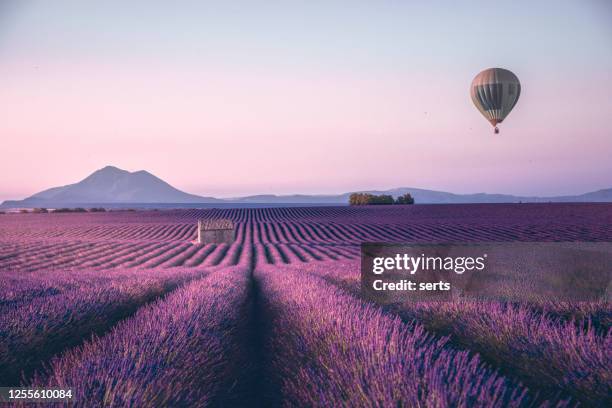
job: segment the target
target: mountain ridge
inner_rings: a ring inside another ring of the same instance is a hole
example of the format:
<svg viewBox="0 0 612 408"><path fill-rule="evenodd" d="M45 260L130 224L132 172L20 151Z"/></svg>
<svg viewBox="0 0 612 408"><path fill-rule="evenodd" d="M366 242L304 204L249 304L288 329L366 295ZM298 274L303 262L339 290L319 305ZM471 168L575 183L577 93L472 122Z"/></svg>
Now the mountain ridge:
<svg viewBox="0 0 612 408"><path fill-rule="evenodd" d="M39 207L54 208L70 204L91 205L143 203L152 204L244 204L248 205L267 204L303 204L307 205L324 204L346 205L351 193L310 195L306 194L281 195L269 194L254 195L225 199L195 195L180 190L145 170L131 172L112 166L107 166L98 170L76 183L46 189L22 200L6 200L0 207L26 208ZM612 188L599 190L577 195L547 197L529 196L517 196L506 194L475 193L471 194L458 194L441 191L416 188L401 187L387 190L365 190L355 191L376 194L388 194L396 197L403 194L410 193L418 204L500 203L537 202L612 202Z"/></svg>

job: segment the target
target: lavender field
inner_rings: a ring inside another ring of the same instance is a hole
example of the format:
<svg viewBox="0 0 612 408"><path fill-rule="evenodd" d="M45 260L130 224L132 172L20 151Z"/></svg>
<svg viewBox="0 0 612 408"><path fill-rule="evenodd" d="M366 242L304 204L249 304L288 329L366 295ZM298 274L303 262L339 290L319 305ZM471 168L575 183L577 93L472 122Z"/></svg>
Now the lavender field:
<svg viewBox="0 0 612 408"><path fill-rule="evenodd" d="M361 242L612 241L612 204L502 204L498 205L441 205L132 211L49 214L0 214L0 386L70 387L76 392L74 406L298 406L519 407L612 407L612 307L607 302L478 302L463 300L442 303L376 304L361 298L359 260ZM237 225L233 244L195 244L197 219L229 218Z"/></svg>

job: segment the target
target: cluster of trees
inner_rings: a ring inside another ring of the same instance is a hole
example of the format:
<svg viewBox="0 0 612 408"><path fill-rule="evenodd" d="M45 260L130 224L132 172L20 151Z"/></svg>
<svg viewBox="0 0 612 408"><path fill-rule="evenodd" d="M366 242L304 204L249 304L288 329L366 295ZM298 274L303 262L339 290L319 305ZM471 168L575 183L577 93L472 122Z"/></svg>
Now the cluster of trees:
<svg viewBox="0 0 612 408"><path fill-rule="evenodd" d="M415 202L414 198L412 197L410 193L405 193L405 194L398 196L396 200L395 199L395 204L399 204L410 205L414 204Z"/></svg>
<svg viewBox="0 0 612 408"><path fill-rule="evenodd" d="M52 212L59 213L72 213L74 212L79 213L86 212L88 211L84 208L76 207L78 208L62 208L56 209Z"/></svg>
<svg viewBox="0 0 612 408"><path fill-rule="evenodd" d="M405 204L414 204L414 198L408 193L399 196L395 199L390 195L377 195L366 193L352 193L349 198L349 204L353 206L358 205L382 205Z"/></svg>
<svg viewBox="0 0 612 408"><path fill-rule="evenodd" d="M107 210L104 208L91 208L87 209L78 207L80 208L59 208L54 210L50 210L46 208L33 208L31 211L27 209L20 209L19 212L22 213L33 213L37 214L54 212L52 213L69 213L100 212L104 212Z"/></svg>

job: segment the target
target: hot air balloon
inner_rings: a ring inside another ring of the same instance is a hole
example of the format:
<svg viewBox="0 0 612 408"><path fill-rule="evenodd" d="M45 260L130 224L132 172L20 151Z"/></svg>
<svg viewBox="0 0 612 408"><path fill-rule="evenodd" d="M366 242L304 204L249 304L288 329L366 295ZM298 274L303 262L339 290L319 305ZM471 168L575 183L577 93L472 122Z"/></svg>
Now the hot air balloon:
<svg viewBox="0 0 612 408"><path fill-rule="evenodd" d="M497 125L503 121L516 104L521 92L521 85L516 75L508 70L500 68L489 68L481 72L473 79L470 92L472 100L476 107L494 127L495 134L500 133Z"/></svg>

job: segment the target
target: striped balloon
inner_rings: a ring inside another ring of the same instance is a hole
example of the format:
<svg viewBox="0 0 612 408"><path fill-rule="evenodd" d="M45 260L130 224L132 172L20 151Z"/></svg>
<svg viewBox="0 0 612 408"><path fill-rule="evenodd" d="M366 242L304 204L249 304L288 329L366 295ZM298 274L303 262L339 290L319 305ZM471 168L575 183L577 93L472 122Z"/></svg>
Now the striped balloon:
<svg viewBox="0 0 612 408"><path fill-rule="evenodd" d="M497 125L503 121L517 103L521 90L521 85L516 75L508 70L500 68L490 68L479 73L472 82L471 89L471 98L476 107L495 128L495 133L499 132Z"/></svg>

